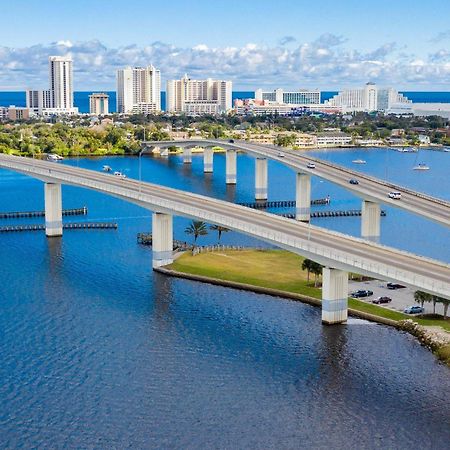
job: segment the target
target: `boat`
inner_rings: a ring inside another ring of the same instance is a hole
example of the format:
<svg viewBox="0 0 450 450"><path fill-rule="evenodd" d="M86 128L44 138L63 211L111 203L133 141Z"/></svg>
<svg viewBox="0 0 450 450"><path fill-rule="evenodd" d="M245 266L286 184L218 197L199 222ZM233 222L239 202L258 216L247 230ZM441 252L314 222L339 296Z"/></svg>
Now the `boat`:
<svg viewBox="0 0 450 450"><path fill-rule="evenodd" d="M169 154L169 153L168 149L164 149L160 154L162 156L168 156Z"/></svg>
<svg viewBox="0 0 450 450"><path fill-rule="evenodd" d="M47 160L50 161L59 161L64 159L64 158L56 154L48 154L47 156Z"/></svg>
<svg viewBox="0 0 450 450"><path fill-rule="evenodd" d="M107 172L111 172L112 170L112 168L108 165L104 165L102 169L103 171Z"/></svg>
<svg viewBox="0 0 450 450"><path fill-rule="evenodd" d="M124 174L120 171L116 171L114 172L114 176L116 176L122 178L126 178L126 175Z"/></svg>
<svg viewBox="0 0 450 450"><path fill-rule="evenodd" d="M413 170L429 170L430 168L429 166L423 163L419 163L419 164L413 167Z"/></svg>
<svg viewBox="0 0 450 450"><path fill-rule="evenodd" d="M353 160L352 163L359 164L366 164L366 161L362 159L355 159L357 160Z"/></svg>

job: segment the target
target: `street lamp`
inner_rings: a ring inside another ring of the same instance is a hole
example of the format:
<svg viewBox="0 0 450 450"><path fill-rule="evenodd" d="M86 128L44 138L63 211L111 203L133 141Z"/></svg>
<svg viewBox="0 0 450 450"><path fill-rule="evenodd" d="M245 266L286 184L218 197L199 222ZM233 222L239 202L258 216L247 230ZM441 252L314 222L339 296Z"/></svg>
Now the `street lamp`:
<svg viewBox="0 0 450 450"><path fill-rule="evenodd" d="M139 153L138 160L138 166L139 166L138 170L139 174L138 173L139 179L139 194L141 193L142 171L141 163L141 159L142 153L144 153L146 151L146 147L144 146ZM145 143L145 126L144 124L143 131L143 138L142 142Z"/></svg>
<svg viewBox="0 0 450 450"><path fill-rule="evenodd" d="M310 213L310 217L308 223L308 241L310 241L311 227L311 211ZM314 188L317 188L318 185L311 189L311 195L315 189ZM324 182L323 180L319 180L319 183L323 183ZM312 194L311 197L312 199Z"/></svg>

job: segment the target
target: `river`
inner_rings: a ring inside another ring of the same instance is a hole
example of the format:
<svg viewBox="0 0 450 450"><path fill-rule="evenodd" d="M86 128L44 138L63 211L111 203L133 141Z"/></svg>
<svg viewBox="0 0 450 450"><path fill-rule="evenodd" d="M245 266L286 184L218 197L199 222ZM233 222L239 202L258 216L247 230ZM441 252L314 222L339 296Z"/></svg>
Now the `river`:
<svg viewBox="0 0 450 450"><path fill-rule="evenodd" d="M67 231L62 238L46 239L43 233L5 233L0 236L1 285L0 290L0 447L5 448L374 448L445 448L450 440L450 372L411 336L381 325L350 319L347 325L322 327L318 308L282 299L166 277L151 272L151 249L136 244L136 233L150 230L150 212L117 199L67 185L63 188L64 208L88 206L88 218L71 217L66 220L114 220L120 225L117 231ZM253 200L253 160L243 154L238 157L238 186L225 187L224 155L215 155L215 175L202 174L202 155L194 155L192 166L183 165L180 157L142 159L143 179L233 201ZM425 151L419 157L432 168L425 174L410 170L417 156L371 149L318 151L321 157L354 167L351 161L360 157L368 162L356 168L449 199L449 153ZM382 242L450 262L449 233L444 227L387 207L387 216L382 219ZM0 211L43 209L43 183L12 172L0 171ZM269 164L269 199L294 199L295 175L275 162ZM138 159L132 157L78 158L64 162L99 171L105 163L131 176L138 176ZM359 201L347 191L313 179L312 198L332 196L331 209L359 208ZM359 235L359 218L317 219L314 224ZM254 240L231 232L224 235L224 243L262 245ZM175 238L185 240L186 219L175 218ZM36 223L39 219L1 221L5 223ZM199 243L216 242L213 233Z"/></svg>

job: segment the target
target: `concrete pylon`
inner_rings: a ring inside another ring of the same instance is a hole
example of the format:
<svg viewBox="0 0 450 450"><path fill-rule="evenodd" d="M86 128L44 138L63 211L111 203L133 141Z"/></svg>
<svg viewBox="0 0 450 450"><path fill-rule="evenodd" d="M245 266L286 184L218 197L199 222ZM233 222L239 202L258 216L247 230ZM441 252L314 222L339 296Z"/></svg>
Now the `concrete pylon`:
<svg viewBox="0 0 450 450"><path fill-rule="evenodd" d="M236 150L232 149L228 149L227 151L226 149L226 184L236 184L237 174L237 154Z"/></svg>
<svg viewBox="0 0 450 450"><path fill-rule="evenodd" d="M346 322L348 315L348 272L332 268L324 267L322 273L323 282L322 287L322 322L326 324L334 324Z"/></svg>
<svg viewBox="0 0 450 450"><path fill-rule="evenodd" d="M186 164L191 164L192 162L192 149L189 147L184 147L183 150L183 163Z"/></svg>
<svg viewBox="0 0 450 450"><path fill-rule="evenodd" d="M45 183L44 187L45 203L45 222L46 236L51 237L62 236L62 197L61 184L57 183Z"/></svg>
<svg viewBox="0 0 450 450"><path fill-rule="evenodd" d="M362 211L361 232L361 236L364 238L375 241L379 240L381 232L381 208L379 203L366 200L362 200Z"/></svg>
<svg viewBox="0 0 450 450"><path fill-rule="evenodd" d="M156 212L152 214L152 249L153 257L152 266L155 268L173 263L173 215Z"/></svg>
<svg viewBox="0 0 450 450"><path fill-rule="evenodd" d="M268 196L267 192L268 190L268 163L267 158L256 158L255 163L255 200L267 200Z"/></svg>
<svg viewBox="0 0 450 450"><path fill-rule="evenodd" d="M204 150L203 157L204 169L204 173L212 173L213 171L213 163L214 153L212 148L209 148L205 147Z"/></svg>
<svg viewBox="0 0 450 450"><path fill-rule="evenodd" d="M296 178L296 220L306 222L310 222L311 188L311 176L307 174L301 173L297 173Z"/></svg>

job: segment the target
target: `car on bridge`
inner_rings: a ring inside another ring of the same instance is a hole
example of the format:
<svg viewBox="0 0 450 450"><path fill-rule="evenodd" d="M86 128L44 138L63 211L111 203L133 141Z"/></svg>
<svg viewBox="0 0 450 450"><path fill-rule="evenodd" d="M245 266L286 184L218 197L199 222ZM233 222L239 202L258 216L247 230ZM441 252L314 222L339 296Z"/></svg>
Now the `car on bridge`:
<svg viewBox="0 0 450 450"><path fill-rule="evenodd" d="M351 297L356 298L368 297L373 295L373 291L369 290L359 290L351 293Z"/></svg>
<svg viewBox="0 0 450 450"><path fill-rule="evenodd" d="M280 157L285 157L285 154L282 152L278 152L277 156Z"/></svg>
<svg viewBox="0 0 450 450"><path fill-rule="evenodd" d="M410 306L404 309L404 313L409 314L419 314L424 312L424 308L420 306L416 305L412 305L414 306Z"/></svg>
<svg viewBox="0 0 450 450"><path fill-rule="evenodd" d="M349 183L353 185L358 185L359 183L359 181L355 179L353 179L353 178L349 180Z"/></svg>
<svg viewBox="0 0 450 450"><path fill-rule="evenodd" d="M382 304L389 303L393 300L389 297L385 296L381 296L377 298L373 300L372 299L372 303L377 304Z"/></svg>
<svg viewBox="0 0 450 450"><path fill-rule="evenodd" d="M392 199L401 199L401 194L402 196L401 192L395 191L393 191L388 193L388 197Z"/></svg>
<svg viewBox="0 0 450 450"><path fill-rule="evenodd" d="M307 168L311 169L315 169L316 167L315 163L311 162L310 161L307 165Z"/></svg>

